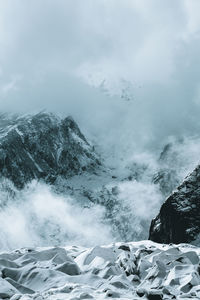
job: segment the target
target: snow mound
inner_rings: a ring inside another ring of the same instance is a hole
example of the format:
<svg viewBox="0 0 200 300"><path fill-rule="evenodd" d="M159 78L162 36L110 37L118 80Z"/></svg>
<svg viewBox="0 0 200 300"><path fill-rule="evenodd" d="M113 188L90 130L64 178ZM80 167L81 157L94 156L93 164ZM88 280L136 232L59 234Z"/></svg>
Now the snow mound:
<svg viewBox="0 0 200 300"><path fill-rule="evenodd" d="M35 299L104 299L108 298L119 299L196 299L200 299L200 277L199 273L200 249L196 247L185 244L173 245L163 245L148 241L140 241L142 242L122 243L118 243L106 246L97 246L93 248L86 248L74 246L70 247L38 248L34 249L26 248L7 253L0 253L0 299L22 300Z"/></svg>

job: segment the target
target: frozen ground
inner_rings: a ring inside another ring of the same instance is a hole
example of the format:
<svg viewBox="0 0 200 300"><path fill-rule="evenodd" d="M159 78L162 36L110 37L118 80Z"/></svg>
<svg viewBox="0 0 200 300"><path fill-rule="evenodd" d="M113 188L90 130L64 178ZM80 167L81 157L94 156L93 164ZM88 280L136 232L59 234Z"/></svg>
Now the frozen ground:
<svg viewBox="0 0 200 300"><path fill-rule="evenodd" d="M191 299L200 299L200 283L199 268L200 248L184 244L176 245L162 245L147 241L124 243L118 243L105 246L98 246L91 248L86 248L74 246L70 247L42 248L31 249L25 248L6 253L0 253L0 298L16 300L35 299L104 299L108 298L121 299Z"/></svg>

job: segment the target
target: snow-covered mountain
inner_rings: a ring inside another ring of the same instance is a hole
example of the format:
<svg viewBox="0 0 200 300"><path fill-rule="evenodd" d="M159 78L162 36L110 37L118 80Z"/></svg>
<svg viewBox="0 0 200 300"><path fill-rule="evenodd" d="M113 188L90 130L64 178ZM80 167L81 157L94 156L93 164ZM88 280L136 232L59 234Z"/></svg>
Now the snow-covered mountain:
<svg viewBox="0 0 200 300"><path fill-rule="evenodd" d="M34 115L16 116L0 115L0 188L1 198L0 205L5 214L7 208L10 215L10 208L14 206L19 211L25 211L26 218L31 218L33 226L38 232L43 231L47 221L32 212L33 208L26 191L33 180L47 185L51 192L63 198L67 204L70 197L70 203L78 205L82 210L100 208L100 224L107 226L108 234L116 241L121 240L126 241L147 239L151 219L155 216L165 197L171 193L180 182L185 171L180 171L183 165L183 159L180 154L183 150L183 141L179 141L178 147L176 143L169 143L163 149L157 162L157 166L154 171L144 160L133 162L122 170L106 167L103 157L99 155L81 132L78 126L72 118L68 117L63 119L51 113L42 112ZM152 223L150 233L150 238L159 242L189 242L195 239L199 232L198 201L198 172L199 166L168 199L163 205L159 215ZM54 222L54 217L48 216L50 232L45 234L56 238L56 245L65 242L69 233L66 226L64 233L59 224ZM44 237L44 243L50 244L52 239ZM29 211L25 207L25 203L29 203Z"/></svg>
<svg viewBox="0 0 200 300"><path fill-rule="evenodd" d="M60 196L65 203L76 205L82 209L83 213L87 210L100 210L96 222L107 226L108 234L116 241L120 240L128 241L148 238L148 229L150 221L156 213L157 203L150 202L148 196L152 198L152 193L157 192L157 188L149 184L150 191L146 191L146 200L150 208L148 213L143 214L141 210L146 210L145 206L138 205L139 196L143 193L143 188L147 186L142 184L137 187L137 181L141 179L146 167L136 164L122 171L106 166L103 159L86 139L73 119L69 117L62 119L50 113L43 112L34 115L16 116L0 115L0 189L1 197L0 206L3 212L11 215L10 210L16 209L18 213L24 212L24 217L32 235L33 227L39 236L45 231L42 244L51 244L52 240L55 244L65 243L69 234L68 224L61 226L52 215L41 219L40 213L34 214L35 204L28 200L32 197L27 195L27 189L32 190L29 186L34 181L47 185L55 197ZM50 202L47 198L49 194L44 191L46 202L50 207ZM33 190L32 194L42 195L42 191L38 191L39 187L37 191ZM50 225L44 230L46 222ZM48 236L55 237L54 241ZM8 241L8 245L13 243ZM19 244L14 243L15 247Z"/></svg>
<svg viewBox="0 0 200 300"><path fill-rule="evenodd" d="M8 118L5 114L0 117L0 175L11 180L17 188L23 188L29 182L34 179L42 179L46 182L53 183L58 175L68 178L76 174L82 173L86 171L93 172L97 170L101 163L92 146L89 144L77 125L71 117L61 119L54 115L49 113L38 113L40 114Z"/></svg>
<svg viewBox="0 0 200 300"><path fill-rule="evenodd" d="M106 166L103 155L99 155L81 132L78 126L72 118L68 117L63 119L51 113L42 112L34 115L16 116L0 115L0 176L1 212L11 215L10 209L14 207L20 214L24 212L25 220L32 235L33 229L37 231L37 235L45 231L42 243L50 245L53 240L56 245L67 241L69 234L68 224L62 225L51 215L47 218L33 213L35 206L34 202L29 201L30 195L27 195L27 190L34 180L47 186L53 194L63 198L64 203L73 204L79 207L84 212L88 210L95 211L99 209L98 216L99 226L107 226L107 235L112 237L113 241L128 241L144 239L148 238L148 233L151 219L155 216L164 199L179 183L182 178L179 172L181 168L183 159L179 157L181 151L177 150L176 144L170 143L165 146L158 160L155 170L143 159L132 163L122 169L112 168ZM31 193L42 194L40 187ZM50 206L50 202L47 198L49 194L45 192L46 203ZM35 241L32 245L38 244L38 236ZM177 164L173 164L176 159ZM15 247L19 245L14 243ZM32 226L30 226L30 218Z"/></svg>

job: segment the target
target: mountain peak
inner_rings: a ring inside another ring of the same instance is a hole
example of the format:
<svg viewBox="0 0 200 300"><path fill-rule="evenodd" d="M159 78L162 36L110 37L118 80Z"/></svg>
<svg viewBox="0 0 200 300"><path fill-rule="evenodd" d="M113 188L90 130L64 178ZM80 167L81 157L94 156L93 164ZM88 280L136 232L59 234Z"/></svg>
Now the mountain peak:
<svg viewBox="0 0 200 300"><path fill-rule="evenodd" d="M92 172L98 167L100 163L97 155L94 151L93 147L89 144L76 123L71 116L63 119L51 113L41 112L34 115L28 115L15 117L14 120L11 118L6 121L5 115L0 125L0 160L1 176L11 179L18 188L22 188L25 184L33 179L42 179L50 182L54 181L57 175L67 178L74 175L79 174L84 171L88 171Z"/></svg>

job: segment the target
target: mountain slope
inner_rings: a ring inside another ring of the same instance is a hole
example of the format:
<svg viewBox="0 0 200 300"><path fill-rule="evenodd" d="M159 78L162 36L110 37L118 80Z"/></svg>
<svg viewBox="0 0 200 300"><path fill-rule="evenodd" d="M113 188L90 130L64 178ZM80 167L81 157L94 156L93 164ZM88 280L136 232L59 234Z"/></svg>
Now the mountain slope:
<svg viewBox="0 0 200 300"><path fill-rule="evenodd" d="M191 174L187 176L183 182L167 199L162 206L158 215L151 223L150 232L149 238L153 241L164 243L179 243L183 242L199 244L200 228L200 164Z"/></svg>
<svg viewBox="0 0 200 300"><path fill-rule="evenodd" d="M46 113L41 113L29 116L12 118L10 121L1 115L0 122L0 175L9 179L19 188L23 188L26 183L34 179L43 179L47 182L54 182L58 174L67 178L76 174L79 174L85 171L93 171L100 166L100 162L92 147L87 141L72 118L68 117L64 119L60 119L52 114Z"/></svg>
<svg viewBox="0 0 200 300"><path fill-rule="evenodd" d="M41 245L61 244L73 237L69 232L69 224L63 224L55 215L53 210L46 218L46 205L42 206L43 200L54 207L61 200L66 219L70 216L68 207L73 211L78 208L78 211L94 222L93 214L96 214L96 225L106 225L105 236L112 236L112 240L121 240L125 241L146 239L150 221L155 214L154 206L148 201L151 208L148 215L138 212L137 200L146 185L141 184L138 188L136 179L141 180L140 173L146 171L140 166L134 165L131 178L127 179L130 170L114 169L100 163L99 158L94 149L87 141L71 117L62 120L53 114L45 113L40 113L35 115L17 116L0 115L0 208L0 215L12 216L16 221L16 214L20 214L19 223L22 218L26 224L25 231L34 232L37 241L39 240ZM8 224L0 226L1 236L0 245L18 247L18 242L12 234L8 234L9 243L4 244ZM78 215L76 224L79 224L80 216ZM148 192L146 197L157 190ZM104 153L102 153L101 160L103 161ZM35 211L36 206L41 209ZM87 210L91 212L91 219ZM106 238L106 243L111 241ZM38 245L34 240L33 245ZM41 232L46 234L41 236ZM36 198L40 199L39 203Z"/></svg>

